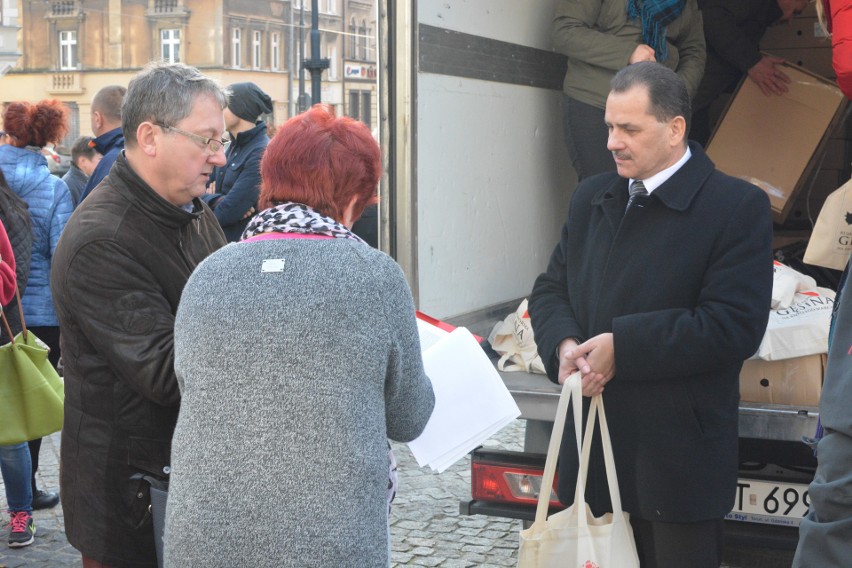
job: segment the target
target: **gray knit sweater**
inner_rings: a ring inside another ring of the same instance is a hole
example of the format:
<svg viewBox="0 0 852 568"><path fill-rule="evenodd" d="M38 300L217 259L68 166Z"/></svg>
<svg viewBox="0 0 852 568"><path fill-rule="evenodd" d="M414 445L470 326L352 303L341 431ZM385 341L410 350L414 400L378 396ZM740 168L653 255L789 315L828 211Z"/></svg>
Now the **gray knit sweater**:
<svg viewBox="0 0 852 568"><path fill-rule="evenodd" d="M388 565L387 489L388 477L387 438L408 442L422 433L435 403L431 385L423 369L411 295L401 270L388 256L350 239L284 239L230 244L201 262L184 289L175 324L175 366L182 393L182 404L172 446L172 470L166 521L165 564L170 567L383 567Z"/></svg>

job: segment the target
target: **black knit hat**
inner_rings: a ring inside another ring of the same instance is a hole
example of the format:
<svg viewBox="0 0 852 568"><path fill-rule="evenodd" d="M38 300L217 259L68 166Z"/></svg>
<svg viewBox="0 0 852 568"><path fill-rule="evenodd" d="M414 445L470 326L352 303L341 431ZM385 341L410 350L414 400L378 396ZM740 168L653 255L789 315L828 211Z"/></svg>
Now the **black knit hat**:
<svg viewBox="0 0 852 568"><path fill-rule="evenodd" d="M234 84L229 87L231 94L229 98L228 107L231 112L238 117L251 122L255 122L261 114L273 112L272 99L255 84L251 82L243 82Z"/></svg>

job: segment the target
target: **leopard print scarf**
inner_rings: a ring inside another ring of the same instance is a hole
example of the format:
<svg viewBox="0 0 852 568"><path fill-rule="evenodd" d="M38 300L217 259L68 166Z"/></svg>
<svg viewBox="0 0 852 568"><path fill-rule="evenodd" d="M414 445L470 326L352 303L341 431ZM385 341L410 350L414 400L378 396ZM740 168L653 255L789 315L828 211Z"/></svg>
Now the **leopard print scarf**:
<svg viewBox="0 0 852 568"><path fill-rule="evenodd" d="M240 239L244 240L261 234L274 232L323 235L339 238L351 239L366 244L362 239L350 231L347 227L330 217L325 216L305 204L293 202L285 202L260 212L250 221Z"/></svg>

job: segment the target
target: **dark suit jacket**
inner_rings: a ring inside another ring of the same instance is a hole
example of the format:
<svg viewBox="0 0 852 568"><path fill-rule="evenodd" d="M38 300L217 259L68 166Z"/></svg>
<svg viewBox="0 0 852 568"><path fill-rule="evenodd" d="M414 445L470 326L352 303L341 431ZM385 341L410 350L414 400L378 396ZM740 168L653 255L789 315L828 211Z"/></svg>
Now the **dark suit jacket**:
<svg viewBox="0 0 852 568"><path fill-rule="evenodd" d="M688 522L720 518L733 508L737 472L739 373L743 360L754 354L765 331L769 313L772 286L771 215L768 197L755 186L717 171L700 146L692 144L692 158L665 183L625 214L628 181L611 172L588 178L575 191L567 220L546 272L537 278L530 299L530 312L536 340L551 379L555 381L558 368L555 349L566 336L584 340L608 331L613 333L617 374L603 392L624 509L642 519L667 522ZM573 502L577 461L572 418L568 418L560 461L558 494L564 503ZM588 489L589 501L597 512L609 506L601 452L594 450Z"/></svg>

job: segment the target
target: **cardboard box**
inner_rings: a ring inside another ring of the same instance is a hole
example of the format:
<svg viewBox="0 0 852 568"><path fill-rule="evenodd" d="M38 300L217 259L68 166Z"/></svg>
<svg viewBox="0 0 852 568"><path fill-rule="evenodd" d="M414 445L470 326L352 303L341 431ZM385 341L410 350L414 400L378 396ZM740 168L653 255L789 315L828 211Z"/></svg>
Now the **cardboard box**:
<svg viewBox="0 0 852 568"><path fill-rule="evenodd" d="M740 376L740 392L742 401L750 402L810 406L819 406L826 355L811 355L803 357L774 361L755 359L745 361Z"/></svg>
<svg viewBox="0 0 852 568"><path fill-rule="evenodd" d="M831 41L819 25L817 17L794 17L788 23L768 27L760 41L760 49L773 52L774 49L795 48L831 47Z"/></svg>
<svg viewBox="0 0 852 568"><path fill-rule="evenodd" d="M823 47L797 48L792 49L776 48L766 51L771 55L782 58L794 65L804 68L820 76L833 79L837 76L832 63L832 49L830 45Z"/></svg>
<svg viewBox="0 0 852 568"><path fill-rule="evenodd" d="M707 146L707 153L718 169L728 174L745 179L764 189L769 196L774 218L777 223L783 223L793 205L795 196L802 188L815 170L831 134L841 121L848 102L840 90L833 82L790 64L783 64L784 71L791 79L788 93L781 96L765 96L753 81L746 79L738 87Z"/></svg>

